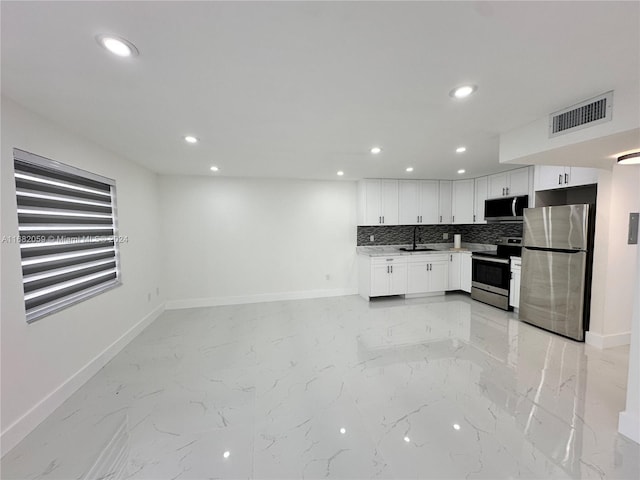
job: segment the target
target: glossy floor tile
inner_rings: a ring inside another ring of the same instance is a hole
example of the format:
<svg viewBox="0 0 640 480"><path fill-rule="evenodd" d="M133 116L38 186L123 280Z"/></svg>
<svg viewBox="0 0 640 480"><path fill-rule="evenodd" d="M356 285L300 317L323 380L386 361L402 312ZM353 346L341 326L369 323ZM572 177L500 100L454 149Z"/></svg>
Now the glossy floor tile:
<svg viewBox="0 0 640 480"><path fill-rule="evenodd" d="M425 299L365 301L357 296L171 311L159 318L2 460L2 479L348 478L634 478L640 477L640 446L617 433L618 413L624 409L628 349L624 347L600 351L517 321L517 316L455 294Z"/></svg>

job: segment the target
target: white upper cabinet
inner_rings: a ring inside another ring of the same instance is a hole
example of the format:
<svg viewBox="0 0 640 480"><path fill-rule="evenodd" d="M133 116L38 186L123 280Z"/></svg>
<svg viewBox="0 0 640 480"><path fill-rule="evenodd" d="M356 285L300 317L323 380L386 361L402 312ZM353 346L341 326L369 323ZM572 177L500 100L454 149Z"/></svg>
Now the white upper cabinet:
<svg viewBox="0 0 640 480"><path fill-rule="evenodd" d="M593 168L573 167L551 166L543 166L537 165L535 169L534 181L535 191L555 189L577 186L593 184L597 183L598 179L598 169Z"/></svg>
<svg viewBox="0 0 640 480"><path fill-rule="evenodd" d="M468 180L458 180L452 182L452 223L459 224L469 224L473 223L474 213L474 182L473 178Z"/></svg>
<svg viewBox="0 0 640 480"><path fill-rule="evenodd" d="M419 208L418 212L420 217L420 224L435 224L439 223L439 200L439 182L436 180L423 180L419 182Z"/></svg>
<svg viewBox="0 0 640 480"><path fill-rule="evenodd" d="M404 225L429 224L434 224L439 223L439 211L438 207L439 199L439 182L428 180L399 180L399 224Z"/></svg>
<svg viewBox="0 0 640 480"><path fill-rule="evenodd" d="M486 223L485 216L485 201L488 197L488 177L480 177L475 179L474 194L475 194L474 203L474 214L473 223L479 224L478 223L482 224Z"/></svg>
<svg viewBox="0 0 640 480"><path fill-rule="evenodd" d="M372 180L363 180L358 183L358 225L398 225L398 180L380 179L374 179Z"/></svg>
<svg viewBox="0 0 640 480"><path fill-rule="evenodd" d="M508 176L507 193L508 196L529 195L529 167L523 168L507 172Z"/></svg>
<svg viewBox="0 0 640 480"><path fill-rule="evenodd" d="M439 182L439 208L438 223L443 224L452 224L452 181L444 180Z"/></svg>
<svg viewBox="0 0 640 480"><path fill-rule="evenodd" d="M382 199L381 209L382 219L382 223L385 225L398 225L399 201L398 194L398 180L390 180L384 179L381 181Z"/></svg>
<svg viewBox="0 0 640 480"><path fill-rule="evenodd" d="M419 199L419 182L416 180L399 180L399 225L410 225L419 224L419 215L418 211Z"/></svg>
<svg viewBox="0 0 640 480"><path fill-rule="evenodd" d="M529 194L529 169L527 167L519 169L492 175L488 177L488 198L495 198L505 196L510 196L525 195Z"/></svg>
<svg viewBox="0 0 640 480"><path fill-rule="evenodd" d="M565 168L562 166L542 166L536 165L534 172L534 188L536 191L560 188L564 187L564 178Z"/></svg>

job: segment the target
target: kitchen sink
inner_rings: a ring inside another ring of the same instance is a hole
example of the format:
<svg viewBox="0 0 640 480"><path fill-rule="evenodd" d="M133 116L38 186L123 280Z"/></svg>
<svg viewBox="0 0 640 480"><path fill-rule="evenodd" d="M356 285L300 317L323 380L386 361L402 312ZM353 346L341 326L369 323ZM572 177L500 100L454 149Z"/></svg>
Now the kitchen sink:
<svg viewBox="0 0 640 480"><path fill-rule="evenodd" d="M424 247L418 247L414 248L410 247L401 247L398 249L402 251L413 252L432 251L437 251L436 249Z"/></svg>

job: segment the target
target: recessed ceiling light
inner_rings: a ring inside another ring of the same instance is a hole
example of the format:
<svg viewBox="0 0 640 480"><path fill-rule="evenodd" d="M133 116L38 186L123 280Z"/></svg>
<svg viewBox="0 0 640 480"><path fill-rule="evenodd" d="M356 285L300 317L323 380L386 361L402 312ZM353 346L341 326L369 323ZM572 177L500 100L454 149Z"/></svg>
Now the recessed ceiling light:
<svg viewBox="0 0 640 480"><path fill-rule="evenodd" d="M339 429L341 430L339 430L341 434L344 434L342 435L346 434L346 430L343 426L342 428Z"/></svg>
<svg viewBox="0 0 640 480"><path fill-rule="evenodd" d="M409 443L411 441L409 437L407 436L405 436L404 439L405 442Z"/></svg>
<svg viewBox="0 0 640 480"><path fill-rule="evenodd" d="M460 169L456 172L459 174L463 174L467 171L464 169Z"/></svg>
<svg viewBox="0 0 640 480"><path fill-rule="evenodd" d="M342 171L338 171L337 174L339 176L343 176L344 174L344 172Z"/></svg>
<svg viewBox="0 0 640 480"><path fill-rule="evenodd" d="M120 57L132 57L137 56L139 52L134 44L125 39L114 35L104 34L100 34L95 37L98 43L113 54Z"/></svg>
<svg viewBox="0 0 640 480"><path fill-rule="evenodd" d="M456 430L460 430L461 428L462 427L458 424L453 424L453 428Z"/></svg>
<svg viewBox="0 0 640 480"><path fill-rule="evenodd" d="M466 151L466 147L462 146L456 149L456 153L464 153Z"/></svg>
<svg viewBox="0 0 640 480"><path fill-rule="evenodd" d="M377 154L381 153L382 149L379 147L372 147L370 151L373 154Z"/></svg>
<svg viewBox="0 0 640 480"><path fill-rule="evenodd" d="M633 152L635 153L631 153L624 155L623 155L617 158L617 163L623 165L636 164L640 164L640 152Z"/></svg>
<svg viewBox="0 0 640 480"><path fill-rule="evenodd" d="M460 99L465 98L472 94L477 90L477 86L473 85L465 85L456 88L450 91L449 96Z"/></svg>
<svg viewBox="0 0 640 480"><path fill-rule="evenodd" d="M230 454L230 452L229 451L225 451L223 454L223 456L225 459L229 458Z"/></svg>
<svg viewBox="0 0 640 480"><path fill-rule="evenodd" d="M215 166L211 166L210 169L211 171L215 172L219 171L219 167Z"/></svg>
<svg viewBox="0 0 640 480"><path fill-rule="evenodd" d="M198 142L199 140L198 138L194 136L189 135L184 137L184 140L188 143L194 144Z"/></svg>
<svg viewBox="0 0 640 480"><path fill-rule="evenodd" d="M412 167L407 167L406 170L406 172L413 172L414 168Z"/></svg>

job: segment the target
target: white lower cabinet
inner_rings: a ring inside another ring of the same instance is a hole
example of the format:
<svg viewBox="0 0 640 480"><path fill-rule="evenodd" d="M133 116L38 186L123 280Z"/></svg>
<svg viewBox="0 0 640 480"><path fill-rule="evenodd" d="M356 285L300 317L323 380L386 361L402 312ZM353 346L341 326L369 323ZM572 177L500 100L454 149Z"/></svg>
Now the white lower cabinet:
<svg viewBox="0 0 640 480"><path fill-rule="evenodd" d="M521 279L521 257L511 257L511 273L510 286L509 305L515 308L519 308L520 287Z"/></svg>
<svg viewBox="0 0 640 480"><path fill-rule="evenodd" d="M460 253L449 253L448 280L448 290L461 290L461 260Z"/></svg>
<svg viewBox="0 0 640 480"><path fill-rule="evenodd" d="M380 296L405 294L407 290L407 261L405 256L395 256L393 257L381 257L372 259L370 273L371 277L370 292L369 296Z"/></svg>
<svg viewBox="0 0 640 480"><path fill-rule="evenodd" d="M461 276L460 289L468 293L471 293L472 275L472 267L471 252L459 252L460 258L460 264Z"/></svg>
<svg viewBox="0 0 640 480"><path fill-rule="evenodd" d="M447 254L430 254L428 255L410 256L408 263L407 288L407 294L412 294L442 292L448 290L448 283L449 263Z"/></svg>
<svg viewBox="0 0 640 480"><path fill-rule="evenodd" d="M450 255L446 253L435 253L437 254L413 255L393 255L381 257L369 257L365 255L358 255L359 285L359 294L364 298L395 295L443 292L449 290Z"/></svg>

